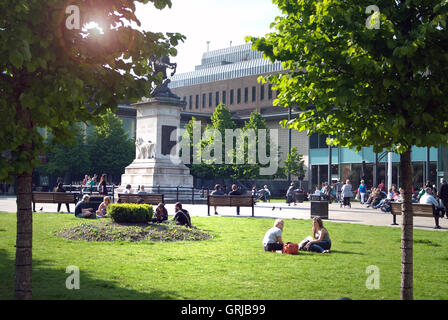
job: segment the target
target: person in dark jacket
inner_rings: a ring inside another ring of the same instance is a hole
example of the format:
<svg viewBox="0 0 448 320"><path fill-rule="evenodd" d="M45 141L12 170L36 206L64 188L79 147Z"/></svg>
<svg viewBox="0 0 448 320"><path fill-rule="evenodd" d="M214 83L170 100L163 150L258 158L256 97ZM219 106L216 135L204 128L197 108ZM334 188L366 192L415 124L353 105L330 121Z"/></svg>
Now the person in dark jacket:
<svg viewBox="0 0 448 320"><path fill-rule="evenodd" d="M192 227L191 223L191 219L189 214L187 210L183 209L182 208L182 204L179 202L178 201L175 205L175 211L176 213L173 219L174 222L179 225L184 225L190 227Z"/></svg>
<svg viewBox="0 0 448 320"><path fill-rule="evenodd" d="M66 191L63 187L63 183L61 182L59 182L57 187L55 191L58 192L66 192ZM60 212L61 207L62 203L58 203L57 212ZM70 213L69 203L66 203L67 212Z"/></svg>
<svg viewBox="0 0 448 320"><path fill-rule="evenodd" d="M238 188L236 184L233 184L232 186L232 190L233 191L229 192L229 195L233 196L237 196L242 195L242 193ZM236 208L236 214L239 215L240 215L240 208L238 205Z"/></svg>
<svg viewBox="0 0 448 320"><path fill-rule="evenodd" d="M222 187L218 184L215 185L215 190L210 194L213 195L224 195L226 194L222 191ZM217 206L214 206L215 215L218 215L217 210Z"/></svg>
<svg viewBox="0 0 448 320"><path fill-rule="evenodd" d="M448 184L445 178L442 178L441 180L441 184L438 192L438 196L441 200L445 208L445 214L447 219L448 217ZM443 216L443 210L442 212L442 218Z"/></svg>
<svg viewBox="0 0 448 320"><path fill-rule="evenodd" d="M105 195L107 196L108 194L106 180L107 176L106 174L102 174L102 175L99 182L98 189L98 190L101 195Z"/></svg>

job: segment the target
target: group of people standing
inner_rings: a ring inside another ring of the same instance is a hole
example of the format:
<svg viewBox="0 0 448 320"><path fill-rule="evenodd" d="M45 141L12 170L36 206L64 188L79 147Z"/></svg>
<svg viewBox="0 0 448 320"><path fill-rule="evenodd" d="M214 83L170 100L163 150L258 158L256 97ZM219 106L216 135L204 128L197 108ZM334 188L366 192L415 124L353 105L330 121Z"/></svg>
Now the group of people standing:
<svg viewBox="0 0 448 320"><path fill-rule="evenodd" d="M99 181L97 186L97 181L98 177L95 173L92 177L88 175L85 175L85 177L82 182L82 189L83 193L88 193L97 192L102 195L108 195L107 186L107 176L106 174L102 174Z"/></svg>

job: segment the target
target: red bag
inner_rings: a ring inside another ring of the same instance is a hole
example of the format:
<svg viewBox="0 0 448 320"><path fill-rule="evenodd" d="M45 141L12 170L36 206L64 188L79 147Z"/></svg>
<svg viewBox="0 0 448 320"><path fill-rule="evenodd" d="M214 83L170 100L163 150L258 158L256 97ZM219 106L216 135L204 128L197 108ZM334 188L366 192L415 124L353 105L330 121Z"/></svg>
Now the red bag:
<svg viewBox="0 0 448 320"><path fill-rule="evenodd" d="M298 254L298 245L297 243L293 243L289 242L284 244L282 252L284 254Z"/></svg>

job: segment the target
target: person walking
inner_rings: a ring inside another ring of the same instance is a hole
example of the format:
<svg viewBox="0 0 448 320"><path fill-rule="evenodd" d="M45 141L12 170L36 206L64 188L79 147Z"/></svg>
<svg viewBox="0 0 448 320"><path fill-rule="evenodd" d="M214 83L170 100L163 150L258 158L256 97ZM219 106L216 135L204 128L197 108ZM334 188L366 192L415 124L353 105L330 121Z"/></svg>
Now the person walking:
<svg viewBox="0 0 448 320"><path fill-rule="evenodd" d="M295 189L294 184L292 181L286 193L286 202L290 207L291 202L294 202L294 205L296 205L295 198Z"/></svg>
<svg viewBox="0 0 448 320"><path fill-rule="evenodd" d="M343 203L341 204L341 208L343 204L344 208L346 207L344 206L349 206L351 209L351 205L350 200L352 196L353 198L352 186L349 179L347 179L345 184L342 187L341 191L341 195L343 198Z"/></svg>
<svg viewBox="0 0 448 320"><path fill-rule="evenodd" d="M438 196L441 200L445 209L445 213L447 220L448 218L448 184L445 178L441 178L441 185L438 192ZM442 218L443 216L443 211L442 213Z"/></svg>
<svg viewBox="0 0 448 320"><path fill-rule="evenodd" d="M361 204L364 204L365 200L365 198L367 191L365 183L364 179L363 181L362 179L359 186L359 190L360 200Z"/></svg>

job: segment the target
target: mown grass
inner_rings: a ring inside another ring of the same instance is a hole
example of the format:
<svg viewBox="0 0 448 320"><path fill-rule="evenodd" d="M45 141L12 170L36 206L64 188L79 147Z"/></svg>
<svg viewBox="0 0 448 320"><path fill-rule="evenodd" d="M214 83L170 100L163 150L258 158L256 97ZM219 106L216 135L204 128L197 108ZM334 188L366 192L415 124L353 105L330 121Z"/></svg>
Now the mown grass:
<svg viewBox="0 0 448 320"><path fill-rule="evenodd" d="M214 238L203 241L165 242L93 242L69 240L55 236L59 231L87 222L66 214L36 213L34 218L33 267L33 299L238 299L325 299L334 300L344 296L354 299L400 299L400 229L396 228L334 223L325 222L333 242L333 252L327 255L307 252L296 255L283 255L263 251L261 242L266 230L272 226L273 219L226 217L193 217L191 222L199 228L212 234ZM414 295L416 299L448 299L448 284L446 280L446 267L448 260L447 233L415 229L414 234ZM16 225L16 214L0 213L0 299L13 299ZM298 242L311 233L310 220L286 220L284 235L285 241ZM80 290L67 290L65 285L67 277L66 268L72 265L80 268ZM380 273L380 288L371 290L366 287L367 274L365 269L371 265L378 266ZM93 224L101 221L88 221Z"/></svg>

